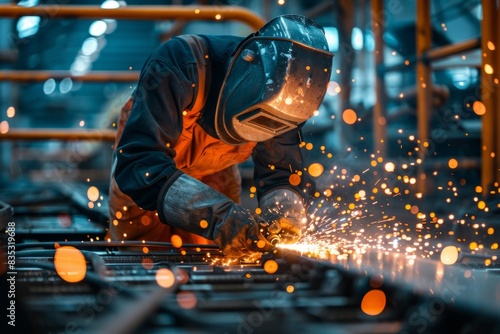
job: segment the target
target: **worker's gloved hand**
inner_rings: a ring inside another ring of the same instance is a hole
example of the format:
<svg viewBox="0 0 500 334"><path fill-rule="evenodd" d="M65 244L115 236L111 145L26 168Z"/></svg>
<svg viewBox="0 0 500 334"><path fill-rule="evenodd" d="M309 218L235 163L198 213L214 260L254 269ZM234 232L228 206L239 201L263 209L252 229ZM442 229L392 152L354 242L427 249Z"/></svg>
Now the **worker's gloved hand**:
<svg viewBox="0 0 500 334"><path fill-rule="evenodd" d="M270 250L274 246L266 240L261 231L267 228L267 224L261 217L233 202L227 210L226 214L214 228L213 239L217 245L219 245L224 255L242 257L255 258L256 252L265 252Z"/></svg>
<svg viewBox="0 0 500 334"><path fill-rule="evenodd" d="M212 240L219 246L225 255L253 259L259 258L262 253L270 250L273 246L264 237L261 233L261 229L266 227L259 224L266 224L262 218L237 204L224 195L201 182L179 171L177 178L166 188L160 196L158 210L159 217L162 222Z"/></svg>
<svg viewBox="0 0 500 334"><path fill-rule="evenodd" d="M302 227L304 226L306 218L306 211L304 207L303 200L297 193L289 189L283 188L270 191L262 196L259 201L259 206L262 210L261 217L270 224L268 228L269 237L267 237L273 244L280 243L292 243L296 242L300 239Z"/></svg>

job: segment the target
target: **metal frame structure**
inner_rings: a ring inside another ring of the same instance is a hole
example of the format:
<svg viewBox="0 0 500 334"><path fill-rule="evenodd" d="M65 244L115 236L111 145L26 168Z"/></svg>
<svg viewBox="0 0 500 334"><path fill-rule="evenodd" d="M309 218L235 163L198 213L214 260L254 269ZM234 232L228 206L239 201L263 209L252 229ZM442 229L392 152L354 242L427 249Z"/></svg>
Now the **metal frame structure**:
<svg viewBox="0 0 500 334"><path fill-rule="evenodd" d="M265 25L265 20L255 13L245 8L236 6L130 6L111 9L107 9L96 6L79 6L43 5L31 7L25 7L14 5L0 5L0 17L7 17L16 18L24 16L40 16L45 19L64 18L87 19L98 19L105 18L109 19L160 20L173 19L177 20L238 21L245 24L256 30ZM0 71L0 81L16 81L20 82L35 81L42 81L52 78L64 78L68 77L78 81L99 82L117 81L130 82L137 80L139 73L135 71L96 71L81 75L73 75L69 72L63 71ZM0 134L0 140L91 140L114 141L114 131L98 129L85 131L40 129L11 129L6 133Z"/></svg>
<svg viewBox="0 0 500 334"><path fill-rule="evenodd" d="M387 154L387 138L385 122L386 114L386 96L384 76L384 72L376 70L384 64L384 46L383 35L385 28L385 24L383 12L383 0L372 0L372 29L374 36L374 41L375 49L374 53L375 79L375 86L376 102L374 106L373 124L374 130L374 149L380 156L385 157Z"/></svg>
<svg viewBox="0 0 500 334"><path fill-rule="evenodd" d="M418 177L422 178L426 176L423 168L423 163L426 157L429 138L430 118L429 111L432 110L432 85L430 64L423 56L430 51L432 47L432 29L430 13L430 0L424 0L422 1L417 1L416 40L417 48L417 79L416 83L417 95L417 108L418 124L417 124L419 144L419 150L418 155L421 162L419 166ZM421 194L426 192L426 182L418 182L418 190Z"/></svg>
<svg viewBox="0 0 500 334"><path fill-rule="evenodd" d="M109 9L96 6L73 5L69 6L59 5L42 5L31 7L25 7L14 5L0 5L0 15L3 17L9 17L16 18L24 16L40 16L46 19L61 18L99 19L103 18L112 19L130 19L139 20L143 19L158 20L174 19L177 20L213 20L220 21L235 20L247 24L255 30L259 29L266 22L260 16L245 8L237 6L135 6L131 6Z"/></svg>
<svg viewBox="0 0 500 334"><path fill-rule="evenodd" d="M29 141L38 140L81 140L104 141L114 141L116 132L115 130L104 129L84 130L80 130L40 129L17 129L13 130L10 130L6 133L0 135L0 139L19 140L31 140Z"/></svg>
<svg viewBox="0 0 500 334"><path fill-rule="evenodd" d="M139 77L139 71L93 71L83 74L76 75L70 71L48 71L38 70L40 71L14 70L0 71L0 81L22 82L45 81L51 78L56 79L60 79L69 78L76 81L97 82L107 82L111 81L118 82L135 82Z"/></svg>
<svg viewBox="0 0 500 334"><path fill-rule="evenodd" d="M481 100L488 111L483 117L482 127L481 170L482 186L486 195L497 181L500 168L500 154L496 154L496 149L500 147L500 135L495 129L500 128L500 116L495 115L494 111L500 109L498 77L490 73L486 73L484 65L488 64L494 68L500 68L500 61L497 49L490 50L491 43L500 47L500 19L500 9L494 1L483 0L482 38L465 41L461 43L433 49L431 45L432 36L430 21L430 0L417 1L417 53L416 64L417 68L418 134L421 146L419 152L421 161L419 174L424 175L423 165L429 133L429 115L432 83L430 77L432 69L430 62L481 47L482 59ZM48 5L32 7L24 7L13 5L0 5L0 16L13 18L30 15L41 16L46 19L57 18L103 18L126 19L152 19L213 20L217 21L236 20L258 29L265 23L264 19L247 9L235 6L131 6L113 9L105 9L95 6L70 6ZM374 111L374 136L375 150L382 156L387 155L385 125L383 121L386 112L383 73L378 73L384 62L383 55L384 42L382 38L384 30L384 23L380 18L372 17L375 37L375 62L377 71L375 89L377 100ZM78 76L62 71L1 71L0 81L42 81L51 77L56 78L69 77L76 80L96 82L115 81L136 81L138 72L113 71L109 72L92 72ZM5 134L1 134L0 139L27 139L31 140L60 139L87 139L112 140L111 135L100 130L95 131L91 130L85 132L40 130L34 132L30 129L11 129ZM381 13L383 9L383 0L372 0L372 13ZM400 69L402 65L383 69L383 72ZM425 182L420 182L420 192L425 192Z"/></svg>
<svg viewBox="0 0 500 334"><path fill-rule="evenodd" d="M498 43L500 23L498 22L499 18L500 9L496 1L486 0L482 0L483 11L483 17L481 27L482 34L481 47L481 100L485 107L486 112L483 116L482 127L482 144L481 151L482 173L481 177L483 190L483 194L487 195L498 179L500 164L500 158L497 151L500 149L500 135L497 130L500 128L500 117L498 113L500 105L498 86L498 72L494 74L487 70L488 66L499 69L499 64L498 59L499 55L495 48L500 47ZM497 77L495 84L495 75Z"/></svg>
<svg viewBox="0 0 500 334"><path fill-rule="evenodd" d="M481 25L482 36L477 38L441 47L432 48L431 0L418 0L416 4L416 46L417 52L415 60L409 63L416 63L417 75L417 114L418 120L417 128L419 143L419 162L418 177L425 178L425 173L423 167L429 139L429 110L431 110L432 90L431 74L433 70L432 62L468 51L480 48L482 56L481 73L481 96L477 97L485 106L487 112L482 116L481 183L484 195L488 195L493 187L497 189L500 172L500 154L495 153L500 149L500 133L496 130L500 128L500 116L497 112L500 107L500 84L498 74L500 63L498 52L500 45L500 6L494 1L482 0L483 14ZM376 92L377 102L374 112L375 141L377 150L384 152L380 143L385 140L385 135L377 119L385 114L385 91L381 88L384 73L408 68L407 64L398 64L385 67L379 51L375 56L376 72ZM377 26L374 30L375 40L375 50L383 50L385 45L382 38L384 30L383 22L376 22ZM383 11L383 0L372 0L372 12L378 13ZM494 74L485 72L485 64L497 69ZM422 193L427 191L425 182L420 182L418 191Z"/></svg>

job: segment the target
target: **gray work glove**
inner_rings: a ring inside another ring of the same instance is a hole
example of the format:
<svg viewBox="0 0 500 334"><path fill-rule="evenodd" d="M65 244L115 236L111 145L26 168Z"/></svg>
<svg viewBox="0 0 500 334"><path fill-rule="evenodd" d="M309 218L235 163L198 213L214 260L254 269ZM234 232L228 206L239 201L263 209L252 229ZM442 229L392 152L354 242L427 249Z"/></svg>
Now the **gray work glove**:
<svg viewBox="0 0 500 334"><path fill-rule="evenodd" d="M221 249L223 253L227 256L251 259L256 259L264 252L269 251L273 246L264 237L260 231L266 227L265 221L257 215L237 204L224 195L201 182L183 173L179 173L179 177L170 185L160 200L158 211L159 217L162 222L174 227L182 229L214 241Z"/></svg>
<svg viewBox="0 0 500 334"><path fill-rule="evenodd" d="M268 231L270 235L268 238L273 244L280 243L292 243L296 242L300 239L302 227L305 226L306 211L304 206L302 197L298 195L295 191L285 188L280 188L269 191L262 196L259 201L259 206L262 210L261 217L270 224Z"/></svg>

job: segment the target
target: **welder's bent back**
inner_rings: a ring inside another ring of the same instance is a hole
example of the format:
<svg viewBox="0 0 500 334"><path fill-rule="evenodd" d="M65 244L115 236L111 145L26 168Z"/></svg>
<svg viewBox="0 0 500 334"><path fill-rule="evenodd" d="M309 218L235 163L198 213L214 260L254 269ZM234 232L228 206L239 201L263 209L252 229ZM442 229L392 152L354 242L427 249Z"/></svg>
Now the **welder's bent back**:
<svg viewBox="0 0 500 334"><path fill-rule="evenodd" d="M209 91L211 79L211 72L206 60L208 54L203 39L192 35L179 36L190 45L196 63L197 71L197 88L195 100L190 104L190 108L182 111L182 130L172 147L175 152L173 156L176 168L208 185L218 191L224 194L237 203L240 201L241 179L237 165L249 158L256 143L248 143L244 145L234 146L226 144L208 134L197 121L200 117L200 113L205 105ZM193 243L204 244L212 242L200 236L161 223L156 210L143 210L128 196L121 191L115 179L116 157L119 152L115 151L112 164L109 198L110 223L107 238L114 240L170 241L173 234L179 235L184 243ZM130 97L121 110L115 142L116 149L134 104L134 97Z"/></svg>

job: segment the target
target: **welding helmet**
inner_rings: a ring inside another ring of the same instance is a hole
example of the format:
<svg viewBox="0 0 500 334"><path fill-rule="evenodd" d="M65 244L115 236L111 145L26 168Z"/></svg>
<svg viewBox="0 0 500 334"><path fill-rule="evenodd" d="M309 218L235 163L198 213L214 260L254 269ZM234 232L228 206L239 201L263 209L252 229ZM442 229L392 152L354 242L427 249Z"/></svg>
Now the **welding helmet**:
<svg viewBox="0 0 500 334"><path fill-rule="evenodd" d="M264 141L294 128L309 119L319 107L324 97L330 77L333 55L329 50L323 28L311 19L298 15L284 15L273 19L256 32L243 40L238 47L231 61L219 95L215 118L215 128L218 136L223 142L234 145Z"/></svg>

